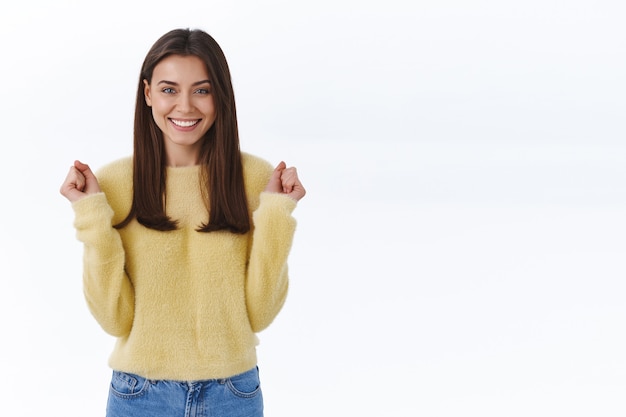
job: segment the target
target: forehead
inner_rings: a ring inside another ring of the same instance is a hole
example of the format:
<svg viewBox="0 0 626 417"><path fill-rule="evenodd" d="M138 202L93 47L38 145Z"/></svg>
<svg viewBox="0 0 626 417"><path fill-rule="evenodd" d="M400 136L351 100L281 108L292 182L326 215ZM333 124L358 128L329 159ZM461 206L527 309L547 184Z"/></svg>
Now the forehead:
<svg viewBox="0 0 626 417"><path fill-rule="evenodd" d="M209 75L204 62L198 57L194 55L185 56L177 55L170 55L159 62L155 67L153 73L153 81L158 82L164 80L182 83L185 82L193 82L209 79Z"/></svg>

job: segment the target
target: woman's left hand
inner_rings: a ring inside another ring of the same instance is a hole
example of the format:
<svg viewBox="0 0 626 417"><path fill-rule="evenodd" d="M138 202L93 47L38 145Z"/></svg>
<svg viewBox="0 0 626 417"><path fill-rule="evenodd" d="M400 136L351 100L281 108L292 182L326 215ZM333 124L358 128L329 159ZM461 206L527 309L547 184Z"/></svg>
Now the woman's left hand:
<svg viewBox="0 0 626 417"><path fill-rule="evenodd" d="M298 202L306 193L306 191L299 180L296 168L292 167L287 168L285 162L281 161L275 169L264 191L284 194Z"/></svg>

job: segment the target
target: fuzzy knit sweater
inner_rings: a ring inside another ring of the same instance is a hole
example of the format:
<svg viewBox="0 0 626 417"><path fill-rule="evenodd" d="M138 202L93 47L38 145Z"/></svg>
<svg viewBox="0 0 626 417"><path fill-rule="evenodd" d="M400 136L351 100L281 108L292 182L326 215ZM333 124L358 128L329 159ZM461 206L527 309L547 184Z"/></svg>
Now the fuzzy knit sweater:
<svg viewBox="0 0 626 417"><path fill-rule="evenodd" d="M148 229L134 220L121 230L111 227L123 219L130 210L132 199L132 159L125 158L109 164L96 173L102 192L83 198L73 204L77 237L84 245L83 288L88 307L104 330L118 339L108 362L112 369L137 374L150 379L191 380L223 378L241 373L256 366L257 333L269 326L282 307L288 290L287 260L296 225L292 214L297 202L287 196L263 191L272 173L271 164L257 157L242 152L246 191L253 228L245 235L223 231L203 233L194 230L209 217L199 187L200 166L167 168L166 197L166 213L178 222L178 230L165 232Z"/></svg>

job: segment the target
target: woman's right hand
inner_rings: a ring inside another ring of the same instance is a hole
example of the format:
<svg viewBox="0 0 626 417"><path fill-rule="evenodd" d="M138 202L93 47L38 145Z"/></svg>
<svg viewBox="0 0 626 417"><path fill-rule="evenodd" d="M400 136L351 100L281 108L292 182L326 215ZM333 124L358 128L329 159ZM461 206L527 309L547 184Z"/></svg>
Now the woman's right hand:
<svg viewBox="0 0 626 417"><path fill-rule="evenodd" d="M68 174L60 189L60 193L73 203L89 195L101 192L97 179L89 167L89 166L77 160L70 169Z"/></svg>

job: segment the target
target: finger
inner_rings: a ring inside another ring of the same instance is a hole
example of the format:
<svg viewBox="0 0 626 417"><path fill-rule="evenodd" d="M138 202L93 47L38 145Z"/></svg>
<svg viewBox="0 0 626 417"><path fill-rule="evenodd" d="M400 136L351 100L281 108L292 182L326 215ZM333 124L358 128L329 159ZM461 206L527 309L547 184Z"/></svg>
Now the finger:
<svg viewBox="0 0 626 417"><path fill-rule="evenodd" d="M78 198L84 194L83 191L85 187L86 182L84 177L76 168L72 166L60 188L60 193L71 201L74 201Z"/></svg>
<svg viewBox="0 0 626 417"><path fill-rule="evenodd" d="M275 184L280 187L282 183L282 179L283 171L285 168L285 163L281 161L276 167L273 172L272 175L271 181Z"/></svg>
<svg viewBox="0 0 626 417"><path fill-rule="evenodd" d="M305 196L306 192L306 191L302 185L299 180L294 184L292 191L289 194L290 197L297 201L299 201L301 198Z"/></svg>
<svg viewBox="0 0 626 417"><path fill-rule="evenodd" d="M282 174L282 173L286 168L286 163L283 161L282 161L275 167L274 172L274 174Z"/></svg>
<svg viewBox="0 0 626 417"><path fill-rule="evenodd" d="M297 176L297 172L295 167L291 167L283 170L281 174L281 183L283 188L283 192L288 193L292 192L294 186L298 180Z"/></svg>
<svg viewBox="0 0 626 417"><path fill-rule="evenodd" d="M74 163L74 167L80 172L87 178L95 178L95 176L89 166L89 165L85 164L78 160L77 159Z"/></svg>
<svg viewBox="0 0 626 417"><path fill-rule="evenodd" d="M287 193L290 197L297 201L299 201L306 193L306 191L302 185L295 167L292 167L284 170L284 179L287 184L287 188L290 190Z"/></svg>
<svg viewBox="0 0 626 417"><path fill-rule="evenodd" d="M81 190L84 188L86 182L84 176L76 167L72 166L69 171L64 181L62 186L65 188L75 188Z"/></svg>
<svg viewBox="0 0 626 417"><path fill-rule="evenodd" d="M86 185L86 179L82 172L74 168L73 172L74 180L74 185L76 189L82 192L85 189Z"/></svg>

